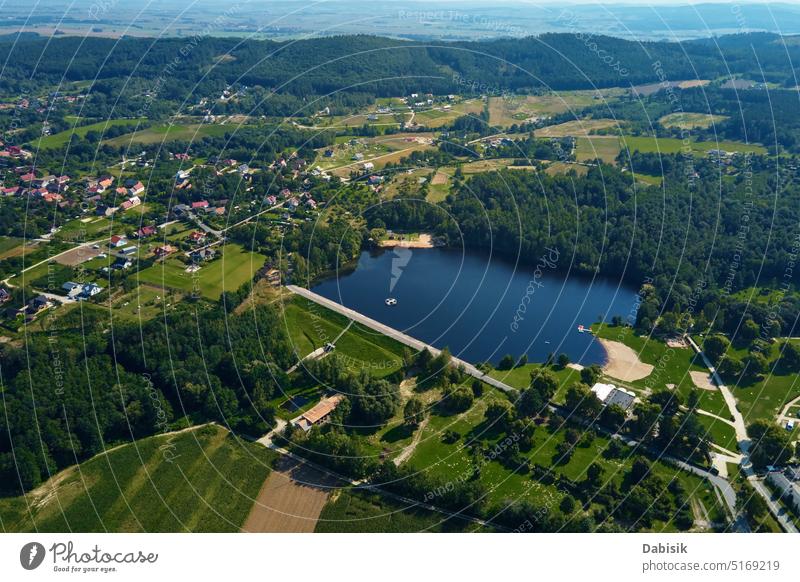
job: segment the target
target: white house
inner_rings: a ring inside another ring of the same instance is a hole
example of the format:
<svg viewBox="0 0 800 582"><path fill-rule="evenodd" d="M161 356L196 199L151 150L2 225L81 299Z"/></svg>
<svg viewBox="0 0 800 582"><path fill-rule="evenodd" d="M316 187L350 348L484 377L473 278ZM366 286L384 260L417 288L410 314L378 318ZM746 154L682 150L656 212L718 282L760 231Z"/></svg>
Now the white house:
<svg viewBox="0 0 800 582"><path fill-rule="evenodd" d="M595 395L605 406L616 405L626 411L630 409L633 405L636 397L635 393L625 389L616 387L612 384L597 383L590 389Z"/></svg>

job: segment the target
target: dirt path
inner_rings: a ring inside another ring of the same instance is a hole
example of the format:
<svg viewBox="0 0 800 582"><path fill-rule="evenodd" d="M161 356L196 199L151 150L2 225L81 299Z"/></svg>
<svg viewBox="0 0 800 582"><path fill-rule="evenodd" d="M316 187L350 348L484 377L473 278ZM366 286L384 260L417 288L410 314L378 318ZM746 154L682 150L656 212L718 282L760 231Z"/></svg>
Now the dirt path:
<svg viewBox="0 0 800 582"><path fill-rule="evenodd" d="M318 519L332 490L346 484L326 473L287 457L282 457L278 462L277 468L267 477L241 530L245 532L310 533L314 531Z"/></svg>
<svg viewBox="0 0 800 582"><path fill-rule="evenodd" d="M614 378L625 381L634 381L642 379L646 377L654 370L652 365L641 362L636 352L628 346L622 343L601 338L597 338L606 351L608 360L607 364L602 368L605 374Z"/></svg>
<svg viewBox="0 0 800 582"><path fill-rule="evenodd" d="M429 421L429 417L426 417L419 425L410 444L405 448L401 452L394 460L395 465L398 466L405 462L411 457L415 450Z"/></svg>

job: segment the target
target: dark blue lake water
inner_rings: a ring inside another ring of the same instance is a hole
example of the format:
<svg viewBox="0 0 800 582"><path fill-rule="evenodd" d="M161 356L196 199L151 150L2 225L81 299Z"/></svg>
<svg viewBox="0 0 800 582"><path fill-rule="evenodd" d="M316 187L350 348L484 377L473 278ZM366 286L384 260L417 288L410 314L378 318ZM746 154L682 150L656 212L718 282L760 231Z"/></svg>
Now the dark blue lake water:
<svg viewBox="0 0 800 582"><path fill-rule="evenodd" d="M544 361L549 353L567 353L572 361L586 364L605 363L605 351L590 333L579 333L577 328L618 314L626 318L635 314L636 290L611 279L568 276L555 270L557 264L568 259L551 252L532 265L519 265L481 253L438 248L434 249L399 249L362 253L354 270L340 273L313 286L312 291L440 348L448 346L453 354L469 362L491 361L496 364L507 352L517 357L525 352L533 362ZM396 305L387 306L385 300L390 297L397 300Z"/></svg>

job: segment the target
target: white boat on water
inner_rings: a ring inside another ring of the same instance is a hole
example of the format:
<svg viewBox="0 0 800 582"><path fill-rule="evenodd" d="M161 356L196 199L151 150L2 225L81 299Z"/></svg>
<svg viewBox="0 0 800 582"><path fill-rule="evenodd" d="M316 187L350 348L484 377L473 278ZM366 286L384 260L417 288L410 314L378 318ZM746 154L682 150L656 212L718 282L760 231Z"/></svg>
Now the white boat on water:
<svg viewBox="0 0 800 582"><path fill-rule="evenodd" d="M385 304L388 306L393 306L397 304L397 299L395 298L389 298L385 299Z"/></svg>

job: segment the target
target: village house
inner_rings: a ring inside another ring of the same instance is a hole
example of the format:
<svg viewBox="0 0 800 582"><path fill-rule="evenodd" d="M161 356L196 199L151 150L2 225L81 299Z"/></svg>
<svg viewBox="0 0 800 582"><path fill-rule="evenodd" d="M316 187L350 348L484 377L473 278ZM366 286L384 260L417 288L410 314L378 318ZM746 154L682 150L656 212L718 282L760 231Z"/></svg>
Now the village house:
<svg viewBox="0 0 800 582"><path fill-rule="evenodd" d="M164 257L174 252L178 249L169 244L165 244L167 245L160 246L155 249L154 253L158 258Z"/></svg>
<svg viewBox="0 0 800 582"><path fill-rule="evenodd" d="M193 242L198 243L202 241L207 237L206 233L199 231L194 231L189 235L189 239Z"/></svg>
<svg viewBox="0 0 800 582"><path fill-rule="evenodd" d="M5 303L11 300L13 298L8 290L4 288L0 288L0 304Z"/></svg>
<svg viewBox="0 0 800 582"><path fill-rule="evenodd" d="M343 399L341 393L333 396L323 399L309 410L291 421L292 425L299 428L305 432L310 431L312 427L321 425L329 421L330 414L333 412Z"/></svg>
<svg viewBox="0 0 800 582"><path fill-rule="evenodd" d="M128 242L126 237L118 235L111 236L109 246L112 248L120 248L125 246Z"/></svg>
<svg viewBox="0 0 800 582"><path fill-rule="evenodd" d="M198 262L212 260L216 255L215 249L211 248L205 248L199 250L193 251L190 256L193 261Z"/></svg>
<svg viewBox="0 0 800 582"><path fill-rule="evenodd" d="M146 238L152 236L156 233L156 228L153 226L144 226L137 231L137 236L141 239Z"/></svg>
<svg viewBox="0 0 800 582"><path fill-rule="evenodd" d="M204 200L200 201L196 201L191 203L191 209L196 210L194 209L198 209L207 208L209 205L208 201Z"/></svg>
<svg viewBox="0 0 800 582"><path fill-rule="evenodd" d="M125 211L138 206L141 204L141 199L137 196L133 196L125 201L119 206L121 210Z"/></svg>

